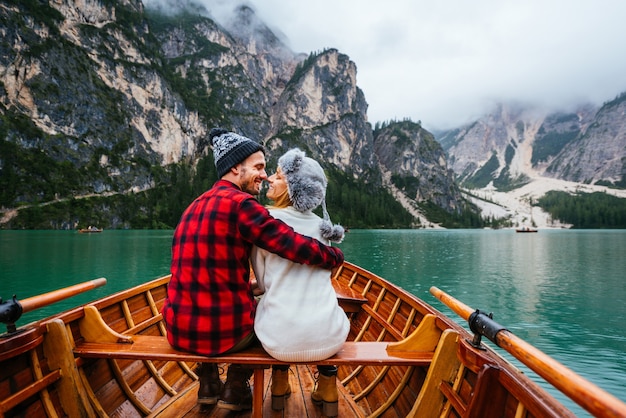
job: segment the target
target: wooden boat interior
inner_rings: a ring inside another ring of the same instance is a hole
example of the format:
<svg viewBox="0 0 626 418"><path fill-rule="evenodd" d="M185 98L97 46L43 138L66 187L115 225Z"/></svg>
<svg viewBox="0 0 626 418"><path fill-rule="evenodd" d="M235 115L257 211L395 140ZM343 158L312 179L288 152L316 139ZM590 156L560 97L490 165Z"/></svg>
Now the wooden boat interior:
<svg viewBox="0 0 626 418"><path fill-rule="evenodd" d="M194 357L165 360L156 355L145 358L82 357L78 348L87 341L106 339L99 328L86 318L86 312L93 312L111 331L113 344L122 344L133 336L163 337L166 333L160 312L164 302L169 275L136 287L7 332L0 339L0 417L174 417L233 417L232 411L197 404L198 362ZM421 300L377 276L346 261L333 278L339 301L351 323L349 342L378 342L400 347L414 335L435 342L419 349L430 351L429 361L404 365L368 361L362 364L355 360L340 362L338 375L339 417L422 417L439 416L462 417L571 417L575 415L502 357L483 344L477 347L472 344L473 336L462 327ZM236 413L238 417L264 416L269 417L320 417L323 413L310 399L316 377L316 365L312 364L291 365L289 377L293 392L282 411L272 411L270 398L271 368L263 369L263 384L255 392L262 393L261 410ZM609 399L611 408L599 404L600 416L626 416L626 404ZM228 363L219 363L224 380Z"/></svg>

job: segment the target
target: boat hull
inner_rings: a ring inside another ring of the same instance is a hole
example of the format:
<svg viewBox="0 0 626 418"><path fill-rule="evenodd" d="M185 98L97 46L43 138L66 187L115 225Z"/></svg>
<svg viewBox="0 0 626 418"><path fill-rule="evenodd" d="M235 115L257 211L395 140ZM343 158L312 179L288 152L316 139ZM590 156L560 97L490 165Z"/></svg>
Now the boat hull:
<svg viewBox="0 0 626 418"><path fill-rule="evenodd" d="M462 416L545 416L562 417L575 416L571 412L503 358L485 346L473 347L472 336L454 321L421 300L377 276L350 263L346 263L332 279L336 287L352 294L355 298L342 300L351 325L348 340L399 342L414 332L426 316L434 315L434 327L445 335L454 334L453 345L447 345L448 353L434 353L442 360L429 366L347 365L339 367L340 416L352 417L373 416L395 417L441 415ZM72 354L73 348L87 337L90 331L81 326L86 309L80 307L28 325L0 340L0 400L0 412L5 416L53 417L62 416L142 417L147 416L227 416L225 411L197 404L198 376L197 363L187 362L80 358ZM91 303L109 328L120 334L166 335L160 313L170 277L166 276ZM292 365L290 377L294 393L286 402L284 417L320 416L321 410L310 402L316 371L315 365ZM264 415L271 416L271 397L267 387L263 407ZM264 381L270 382L271 370L267 369ZM220 370L225 371L228 365L223 363Z"/></svg>

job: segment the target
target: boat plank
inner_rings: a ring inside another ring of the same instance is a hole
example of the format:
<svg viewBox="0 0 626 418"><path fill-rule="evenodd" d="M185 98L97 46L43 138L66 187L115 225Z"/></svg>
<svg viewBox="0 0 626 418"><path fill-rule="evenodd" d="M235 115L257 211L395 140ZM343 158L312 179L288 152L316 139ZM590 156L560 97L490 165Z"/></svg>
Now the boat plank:
<svg viewBox="0 0 626 418"><path fill-rule="evenodd" d="M124 394L116 380L108 361L90 361L84 365L84 374L89 379L94 395L105 411L115 411L122 403L126 401Z"/></svg>
<svg viewBox="0 0 626 418"><path fill-rule="evenodd" d="M158 409L151 415L151 418L178 418L185 417L192 418L196 416L206 416L205 414L199 415L198 412L200 409L197 400L197 394L198 382L195 382L186 387L177 395L160 404Z"/></svg>
<svg viewBox="0 0 626 418"><path fill-rule="evenodd" d="M281 411L274 411L271 407L271 369L265 370L263 397L263 417L270 417L274 418L283 417L314 418L323 418L322 410L311 401L311 394L314 389L316 368L312 366L299 364L290 366L290 382L292 393L285 403L285 409ZM195 404L186 409L178 409L180 416L187 418L203 417L208 418L225 418L234 416L232 412L213 406ZM338 384L339 403L338 410L338 416L363 417L368 416L353 402L351 394ZM236 414L237 418L252 418L252 411L243 411ZM197 387L189 398L189 402L196 400ZM158 418L164 418L166 415L157 415Z"/></svg>
<svg viewBox="0 0 626 418"><path fill-rule="evenodd" d="M285 403L286 410L293 416L299 416L306 417L310 416L307 410L306 401L312 391L312 387L311 374L309 368L305 366L292 365L289 370L289 380L292 393ZM271 407L271 380L269 377L272 371L268 371L268 377L266 380L268 384L267 390L265 391L264 416L277 417L282 417L282 412L273 411Z"/></svg>
<svg viewBox="0 0 626 418"><path fill-rule="evenodd" d="M346 284L335 279L331 280L331 281L336 294L338 300L339 306L343 308L346 313L354 313L359 312L363 304L367 303L367 299L363 297L358 293Z"/></svg>
<svg viewBox="0 0 626 418"><path fill-rule="evenodd" d="M50 385L60 380L61 376L60 370L55 372L48 374L22 389L20 391L9 396L0 403L0 412L3 413L13 408L22 402L40 393Z"/></svg>
<svg viewBox="0 0 626 418"><path fill-rule="evenodd" d="M472 399L469 408L472 413L468 418L476 418L488 416L504 416L505 409L509 403L507 403L509 393L505 389L500 383L500 369L491 365L487 365L479 372L477 383L475 387L476 395Z"/></svg>

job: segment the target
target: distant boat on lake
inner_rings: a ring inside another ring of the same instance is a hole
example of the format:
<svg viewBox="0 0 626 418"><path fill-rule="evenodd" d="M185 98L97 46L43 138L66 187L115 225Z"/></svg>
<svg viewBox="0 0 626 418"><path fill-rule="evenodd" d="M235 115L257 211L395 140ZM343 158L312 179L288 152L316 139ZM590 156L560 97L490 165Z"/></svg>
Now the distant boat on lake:
<svg viewBox="0 0 626 418"><path fill-rule="evenodd" d="M102 228L98 228L93 226L89 226L88 228L83 228L78 231L80 233L100 233L104 230Z"/></svg>
<svg viewBox="0 0 626 418"><path fill-rule="evenodd" d="M534 233L539 232L537 231L539 230L526 227L523 227L521 228L516 229L517 234L518 233Z"/></svg>

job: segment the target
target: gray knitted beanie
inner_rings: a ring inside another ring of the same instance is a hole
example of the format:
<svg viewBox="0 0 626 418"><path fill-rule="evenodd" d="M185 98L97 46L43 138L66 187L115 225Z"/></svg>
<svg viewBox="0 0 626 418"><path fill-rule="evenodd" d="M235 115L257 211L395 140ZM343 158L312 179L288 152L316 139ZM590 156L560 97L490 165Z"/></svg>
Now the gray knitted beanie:
<svg viewBox="0 0 626 418"><path fill-rule="evenodd" d="M213 146L214 158L218 176L219 179L234 166L243 161L252 154L258 151L265 152L262 145L248 138L226 130L221 128L212 128L209 134Z"/></svg>
<svg viewBox="0 0 626 418"><path fill-rule="evenodd" d="M314 209L321 204L323 211L323 219L320 224L320 228L323 237L331 241L339 243L343 240L345 229L340 225L333 225L330 220L326 207L325 198L327 183L327 179L322 168L318 162L306 156L304 152L297 147L286 152L278 161L278 165L286 179L289 196L294 208L300 212L306 212Z"/></svg>

